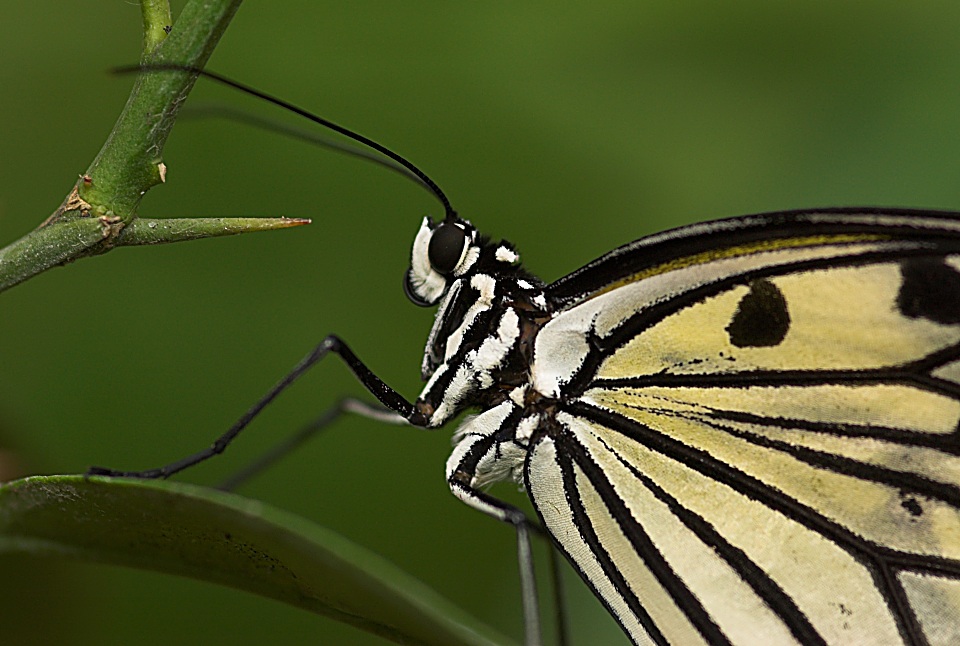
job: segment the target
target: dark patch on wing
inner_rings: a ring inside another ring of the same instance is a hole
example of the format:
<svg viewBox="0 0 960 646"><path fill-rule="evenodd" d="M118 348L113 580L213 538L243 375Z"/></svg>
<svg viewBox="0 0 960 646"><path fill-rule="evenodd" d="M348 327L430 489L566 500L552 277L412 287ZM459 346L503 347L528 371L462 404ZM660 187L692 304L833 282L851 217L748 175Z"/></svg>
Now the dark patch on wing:
<svg viewBox="0 0 960 646"><path fill-rule="evenodd" d="M910 498L902 501L901 505L913 516L917 517L922 516L923 510L921 506L916 499Z"/></svg>
<svg viewBox="0 0 960 646"><path fill-rule="evenodd" d="M943 258L920 257L907 259L902 262L900 268L903 280L897 298L897 307L904 316L915 319L922 318L941 324L960 324L960 273L945 263Z"/></svg>
<svg viewBox="0 0 960 646"><path fill-rule="evenodd" d="M778 345L783 341L789 329L790 319L785 298L780 290L770 280L760 279L752 282L748 293L742 298L730 323L726 328L732 345L739 347L769 347Z"/></svg>

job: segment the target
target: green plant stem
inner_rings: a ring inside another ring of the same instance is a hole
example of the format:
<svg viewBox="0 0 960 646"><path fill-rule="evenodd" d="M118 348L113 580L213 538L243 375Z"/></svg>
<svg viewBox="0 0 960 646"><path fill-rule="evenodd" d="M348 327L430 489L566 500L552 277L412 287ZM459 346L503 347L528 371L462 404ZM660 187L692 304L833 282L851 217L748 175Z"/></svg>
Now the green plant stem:
<svg viewBox="0 0 960 646"><path fill-rule="evenodd" d="M38 229L14 242L0 251L0 290L4 290L38 273L46 268L66 263L82 255L86 250L95 246L103 240L103 229L98 219L88 218L67 221L52 227Z"/></svg>
<svg viewBox="0 0 960 646"><path fill-rule="evenodd" d="M153 50L163 42L172 27L172 17L168 0L141 0L144 36L143 51L143 59L147 58Z"/></svg>
<svg viewBox="0 0 960 646"><path fill-rule="evenodd" d="M90 166L58 209L34 231L0 250L0 290L7 289L45 270L80 258L105 252L121 244L141 244L120 241L121 233L136 219L139 202L150 188L164 181L165 167L162 161L162 151L178 112L196 80L196 75L187 71L139 73L126 104L106 142ZM175 64L203 68L242 0L190 0L168 33L170 10L167 0L143 0L144 48L141 61L147 64ZM156 227L149 237L152 244L189 239L178 226ZM209 235L224 235L223 220L215 219L205 227L193 227L194 231L206 230ZM240 226L237 220L229 233L277 228L271 225ZM169 232L169 238L163 239L163 232ZM137 234L128 239L138 240Z"/></svg>
<svg viewBox="0 0 960 646"><path fill-rule="evenodd" d="M96 215L119 216L125 222L132 220L140 200L147 190L163 181L162 151L180 108L193 86L197 76L187 72L153 72L138 75L128 101L105 144L87 171L86 176L78 185L80 197L92 205ZM203 67L240 4L240 0L192 0L184 7L171 32L153 54L142 62L151 64L178 64L199 68Z"/></svg>

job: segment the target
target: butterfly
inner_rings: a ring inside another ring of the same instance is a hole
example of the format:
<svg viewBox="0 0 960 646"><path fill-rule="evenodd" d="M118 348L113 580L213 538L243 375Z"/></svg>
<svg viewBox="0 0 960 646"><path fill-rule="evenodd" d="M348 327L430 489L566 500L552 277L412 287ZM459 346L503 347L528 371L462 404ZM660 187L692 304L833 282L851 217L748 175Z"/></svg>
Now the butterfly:
<svg viewBox="0 0 960 646"><path fill-rule="evenodd" d="M956 214L864 209L827 209L757 215L688 226L627 244L550 285L526 274L508 242L489 243L465 220L425 221L414 245L408 291L423 304L440 304L421 367L428 384L414 405L415 421L436 427L467 406L483 410L458 428L446 475L455 494L472 506L502 519L508 511L481 491L487 484L506 479L521 483L554 541L636 643L893 644L956 643L960 636L960 481L957 428L960 417L960 220Z"/></svg>
<svg viewBox="0 0 960 646"><path fill-rule="evenodd" d="M420 427L439 427L470 411L453 435L454 447L446 466L447 485L465 504L516 527L523 566L532 524L521 510L487 493L489 484L512 480L526 489L541 526L636 644L960 644L960 213L842 207L761 214L690 225L627 243L551 284L526 271L513 244L489 239L453 211L441 190L416 168L399 158L446 206L443 219L421 221L403 286L415 305L438 308L420 366L425 387L412 403L387 385L336 336L331 335L211 449L155 471L132 473L95 469L111 475L167 476L219 452L278 392L327 354L336 353L395 418ZM526 616L535 625L531 570L521 567ZM540 639L537 627L528 630L527 643Z"/></svg>

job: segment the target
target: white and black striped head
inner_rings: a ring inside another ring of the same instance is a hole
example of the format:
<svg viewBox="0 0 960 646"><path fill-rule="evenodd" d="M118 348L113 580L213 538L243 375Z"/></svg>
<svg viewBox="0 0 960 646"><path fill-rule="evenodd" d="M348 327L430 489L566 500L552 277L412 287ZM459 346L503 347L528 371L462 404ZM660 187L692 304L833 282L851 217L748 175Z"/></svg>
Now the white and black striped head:
<svg viewBox="0 0 960 646"><path fill-rule="evenodd" d="M435 224L430 217L425 217L413 245L410 267L406 274L404 282L405 293L411 301L420 306L432 306L438 303L454 281L482 267L484 271L495 274L515 266L519 260L517 253L506 243L492 245L480 235L472 224L457 217L447 218Z"/></svg>

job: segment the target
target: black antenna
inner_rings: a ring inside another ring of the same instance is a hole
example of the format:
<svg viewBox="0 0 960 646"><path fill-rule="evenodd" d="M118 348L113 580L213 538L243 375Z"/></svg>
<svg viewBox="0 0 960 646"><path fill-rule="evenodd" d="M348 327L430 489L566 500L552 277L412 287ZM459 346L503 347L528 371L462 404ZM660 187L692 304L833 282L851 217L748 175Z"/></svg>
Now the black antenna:
<svg viewBox="0 0 960 646"><path fill-rule="evenodd" d="M362 147L353 141L345 142L335 140L304 129L264 118L244 110L222 104L210 104L208 105L190 105L181 109L179 117L181 120L189 118L214 118L230 120L328 149L341 154L353 156L378 165L397 173L412 181L435 197L434 193L420 178L405 167L375 151Z"/></svg>
<svg viewBox="0 0 960 646"><path fill-rule="evenodd" d="M452 220L457 215L445 194L434 181L410 161L380 144L358 133L312 113L289 102L228 78L217 73L190 66L170 63L118 67L110 71L116 74L125 74L137 72L168 71L179 71L192 73L212 80L268 102L299 115L307 119L364 145L389 158L408 170L429 189L444 207L445 219Z"/></svg>

